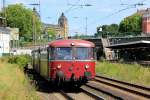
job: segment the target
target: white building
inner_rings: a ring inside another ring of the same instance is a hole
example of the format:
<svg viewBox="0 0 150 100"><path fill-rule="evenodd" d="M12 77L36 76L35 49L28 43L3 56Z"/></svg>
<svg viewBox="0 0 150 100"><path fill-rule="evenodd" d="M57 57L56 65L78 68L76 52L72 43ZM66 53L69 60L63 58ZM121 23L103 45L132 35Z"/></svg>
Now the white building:
<svg viewBox="0 0 150 100"><path fill-rule="evenodd" d="M11 53L10 52L10 43L9 45L10 41L10 31L12 30L2 27L0 27L0 56L7 54Z"/></svg>
<svg viewBox="0 0 150 100"><path fill-rule="evenodd" d="M17 28L1 27L0 28L0 56L9 54L11 50L11 48L10 48L12 44L11 41L12 43L15 39L16 41L19 40L19 29Z"/></svg>

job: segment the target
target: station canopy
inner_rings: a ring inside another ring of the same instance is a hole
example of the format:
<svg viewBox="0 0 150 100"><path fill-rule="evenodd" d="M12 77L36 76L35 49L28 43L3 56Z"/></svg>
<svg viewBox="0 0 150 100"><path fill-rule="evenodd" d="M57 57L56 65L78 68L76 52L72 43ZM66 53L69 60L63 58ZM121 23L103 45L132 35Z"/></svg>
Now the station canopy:
<svg viewBox="0 0 150 100"><path fill-rule="evenodd" d="M141 41L130 42L126 43L115 44L110 46L105 47L107 48L116 49L138 49L142 48L140 49L145 48L150 48L150 41L141 40Z"/></svg>

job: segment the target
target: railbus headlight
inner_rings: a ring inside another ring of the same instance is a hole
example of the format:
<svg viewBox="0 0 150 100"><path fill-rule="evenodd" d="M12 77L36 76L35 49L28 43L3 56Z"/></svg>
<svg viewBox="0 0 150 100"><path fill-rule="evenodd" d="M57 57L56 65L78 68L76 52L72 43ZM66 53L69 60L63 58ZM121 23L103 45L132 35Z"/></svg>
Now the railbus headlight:
<svg viewBox="0 0 150 100"><path fill-rule="evenodd" d="M63 66L60 65L58 65L57 68L59 69Z"/></svg>
<svg viewBox="0 0 150 100"><path fill-rule="evenodd" d="M85 69L88 69L90 66L89 65L85 65Z"/></svg>

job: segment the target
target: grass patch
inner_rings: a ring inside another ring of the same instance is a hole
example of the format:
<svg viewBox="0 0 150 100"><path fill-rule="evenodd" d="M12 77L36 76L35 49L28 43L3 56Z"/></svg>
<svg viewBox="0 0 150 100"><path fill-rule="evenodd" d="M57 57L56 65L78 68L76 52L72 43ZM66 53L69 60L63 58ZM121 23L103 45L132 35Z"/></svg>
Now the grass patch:
<svg viewBox="0 0 150 100"><path fill-rule="evenodd" d="M120 64L105 62L97 62L96 68L96 72L102 75L103 75L117 79L125 81L132 83L138 84L142 84L148 86L150 86L150 68L143 67L137 64L132 65L128 64Z"/></svg>
<svg viewBox="0 0 150 100"><path fill-rule="evenodd" d="M18 65L14 64L9 64L3 61L0 61L0 100L37 100L39 99L36 94L35 91L35 90L29 83L28 78L27 80L24 74L21 69L20 69Z"/></svg>

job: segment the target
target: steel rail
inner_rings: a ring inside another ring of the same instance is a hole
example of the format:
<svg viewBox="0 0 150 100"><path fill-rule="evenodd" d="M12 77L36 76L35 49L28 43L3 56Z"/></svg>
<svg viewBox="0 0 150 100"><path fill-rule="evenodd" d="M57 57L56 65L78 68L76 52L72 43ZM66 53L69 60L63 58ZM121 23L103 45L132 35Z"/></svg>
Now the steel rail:
<svg viewBox="0 0 150 100"><path fill-rule="evenodd" d="M112 97L118 99L116 100L121 100L124 99L120 97L116 95L115 95L112 93L102 90L101 89L94 86L93 85L85 84L85 86L86 86L97 91L108 95Z"/></svg>
<svg viewBox="0 0 150 100"><path fill-rule="evenodd" d="M100 75L96 75L96 77L101 78L112 81L122 84L124 84L135 87L144 89L145 90L150 91L150 87L140 85L127 82L118 80L116 79L105 77Z"/></svg>
<svg viewBox="0 0 150 100"><path fill-rule="evenodd" d="M74 100L74 98L73 98L62 90L59 90L60 93L68 100Z"/></svg>
<svg viewBox="0 0 150 100"><path fill-rule="evenodd" d="M104 98L93 93L88 90L81 87L80 90L81 88L81 92L82 90L85 94L89 95L97 100L104 100Z"/></svg>
<svg viewBox="0 0 150 100"><path fill-rule="evenodd" d="M95 81L105 84L107 84L107 85L115 87L125 91L129 91L128 92L138 95L137 94L143 97L150 98L150 88L148 87L138 85L129 83L128 82L120 81L115 79L109 78L103 76L97 75L95 79ZM114 82L116 83L111 83ZM97 78L99 79L96 79ZM142 91L139 91L140 90Z"/></svg>

